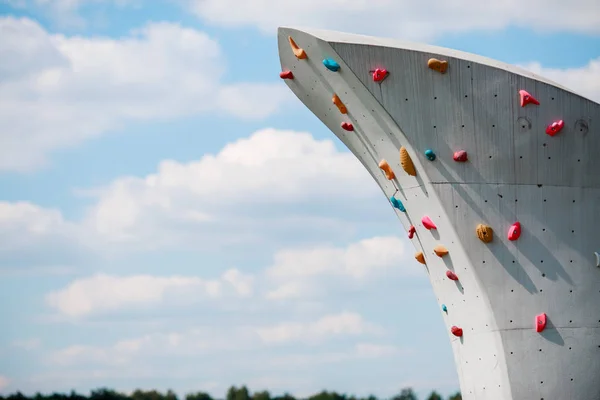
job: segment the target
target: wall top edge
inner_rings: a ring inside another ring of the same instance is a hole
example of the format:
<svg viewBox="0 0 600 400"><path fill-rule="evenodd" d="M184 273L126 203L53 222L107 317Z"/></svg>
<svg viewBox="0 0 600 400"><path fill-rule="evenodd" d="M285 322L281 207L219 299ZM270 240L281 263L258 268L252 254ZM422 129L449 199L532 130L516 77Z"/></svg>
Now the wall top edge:
<svg viewBox="0 0 600 400"><path fill-rule="evenodd" d="M308 35L329 43L343 43L395 48L426 53L431 53L472 62L500 69L556 87L586 99L596 104L600 104L583 95L546 78L519 67L486 57L458 50L431 45L418 43L397 39L385 38L320 29L312 28L290 27L283 26L278 28L278 36L286 36L300 33Z"/></svg>

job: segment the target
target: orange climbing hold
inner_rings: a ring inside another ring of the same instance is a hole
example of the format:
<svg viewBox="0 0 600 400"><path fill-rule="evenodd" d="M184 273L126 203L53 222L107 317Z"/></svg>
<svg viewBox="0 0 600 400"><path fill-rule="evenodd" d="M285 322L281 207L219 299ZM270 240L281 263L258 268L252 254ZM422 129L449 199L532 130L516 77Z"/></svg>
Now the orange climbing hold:
<svg viewBox="0 0 600 400"><path fill-rule="evenodd" d="M482 224L479 224L476 229L476 232L479 239L485 243L489 243L492 242L493 238L493 230L490 226Z"/></svg>
<svg viewBox="0 0 600 400"><path fill-rule="evenodd" d="M438 245L433 249L434 252L438 257L442 257L448 254L450 252L442 245Z"/></svg>
<svg viewBox="0 0 600 400"><path fill-rule="evenodd" d="M520 103L521 107L525 107L526 105L531 104L540 105L539 101L526 91L525 90L521 90L519 91L520 97Z"/></svg>
<svg viewBox="0 0 600 400"><path fill-rule="evenodd" d="M456 326L452 326L451 328L451 332L454 336L461 337L463 336L463 330L460 328Z"/></svg>
<svg viewBox="0 0 600 400"><path fill-rule="evenodd" d="M353 124L347 122L343 122L342 124L341 122L341 126L344 130L349 131L354 131L354 129Z"/></svg>
<svg viewBox="0 0 600 400"><path fill-rule="evenodd" d="M379 168L385 173L387 179L390 180L394 179L395 178L395 174L386 160L381 160L379 164Z"/></svg>
<svg viewBox="0 0 600 400"><path fill-rule="evenodd" d="M509 230L508 234L508 238L510 241L514 241L518 239L520 237L521 231L521 224L518 222L514 222L516 223L512 224Z"/></svg>
<svg viewBox="0 0 600 400"><path fill-rule="evenodd" d="M294 77L293 72L288 70L280 73L280 78L285 79L293 79Z"/></svg>
<svg viewBox="0 0 600 400"><path fill-rule="evenodd" d="M537 314L535 324L536 332L541 332L545 329L547 322L547 317L545 313L543 313L538 315Z"/></svg>
<svg viewBox="0 0 600 400"><path fill-rule="evenodd" d="M415 259L421 263L422 264L426 264L424 256L422 252L417 252L415 255Z"/></svg>
<svg viewBox="0 0 600 400"><path fill-rule="evenodd" d="M292 49L295 56L299 59L306 59L307 55L305 51L297 45L291 36L289 36L288 39L290 46Z"/></svg>
<svg viewBox="0 0 600 400"><path fill-rule="evenodd" d="M428 60L428 67L431 69L441 73L441 74L445 74L448 68L448 63L449 62L440 60L433 58L432 58Z"/></svg>
<svg viewBox="0 0 600 400"><path fill-rule="evenodd" d="M433 229L437 229L436 225L433 222L428 216L424 216L423 218L422 216L422 223L425 228L429 230Z"/></svg>
<svg viewBox="0 0 600 400"><path fill-rule="evenodd" d="M446 273L446 275L449 279L454 281L458 281L458 276L452 271L448 270Z"/></svg>
<svg viewBox="0 0 600 400"><path fill-rule="evenodd" d="M400 160L402 168L404 169L406 173L412 176L416 176L416 170L412 161L405 147L402 146L400 149Z"/></svg>
<svg viewBox="0 0 600 400"><path fill-rule="evenodd" d="M416 229L412 224L409 229L408 234L409 239L411 239L413 238L415 233L416 233Z"/></svg>
<svg viewBox="0 0 600 400"><path fill-rule="evenodd" d="M332 98L332 101L335 106L339 109L340 113L345 114L347 113L347 109L337 94L334 94Z"/></svg>

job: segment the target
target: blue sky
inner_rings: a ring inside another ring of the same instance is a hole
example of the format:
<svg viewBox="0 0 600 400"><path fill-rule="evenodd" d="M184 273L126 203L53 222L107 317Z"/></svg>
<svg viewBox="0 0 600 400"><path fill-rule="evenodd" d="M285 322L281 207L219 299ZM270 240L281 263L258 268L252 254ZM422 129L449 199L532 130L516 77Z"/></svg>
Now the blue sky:
<svg viewBox="0 0 600 400"><path fill-rule="evenodd" d="M459 388L446 331L426 275L412 257L413 249L388 203L367 173L327 129L280 82L275 30L278 25L298 25L409 39L465 50L528 68L599 102L600 98L600 6L595 0L564 2L530 1L525 8L503 0L484 7L478 1L432 2L342 0L330 3L310 0L297 4L271 0L0 0L0 319L0 392L82 390L105 386L127 391L140 387L184 392L201 389L220 396L232 384L304 395L326 388L356 394L390 395L409 385L423 395L434 388L447 395Z"/></svg>

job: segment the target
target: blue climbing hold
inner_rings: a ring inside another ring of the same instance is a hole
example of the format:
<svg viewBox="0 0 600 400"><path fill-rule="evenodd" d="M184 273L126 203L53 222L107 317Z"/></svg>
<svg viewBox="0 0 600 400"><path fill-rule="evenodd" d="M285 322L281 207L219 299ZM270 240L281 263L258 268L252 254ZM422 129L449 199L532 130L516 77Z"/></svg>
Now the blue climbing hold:
<svg viewBox="0 0 600 400"><path fill-rule="evenodd" d="M447 312L447 308L445 304L442 304L442 310L445 312Z"/></svg>
<svg viewBox="0 0 600 400"><path fill-rule="evenodd" d="M431 161L434 161L436 159L436 155L435 154L431 149L427 149L425 152L425 156Z"/></svg>
<svg viewBox="0 0 600 400"><path fill-rule="evenodd" d="M340 65L334 60L329 58L328 59L324 59L323 62L324 66L331 71L336 72L340 69Z"/></svg>
<svg viewBox="0 0 600 400"><path fill-rule="evenodd" d="M406 212L406 210L401 201L392 196L391 198L390 196L390 201L393 206L403 212Z"/></svg>

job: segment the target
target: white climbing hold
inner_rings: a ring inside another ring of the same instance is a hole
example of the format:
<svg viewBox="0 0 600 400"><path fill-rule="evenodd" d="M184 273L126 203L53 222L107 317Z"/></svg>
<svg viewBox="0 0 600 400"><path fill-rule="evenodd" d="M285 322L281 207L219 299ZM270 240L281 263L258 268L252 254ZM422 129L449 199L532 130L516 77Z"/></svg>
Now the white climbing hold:
<svg viewBox="0 0 600 400"><path fill-rule="evenodd" d="M594 254L596 258L596 266L599 267L600 267L600 254L598 252L594 252Z"/></svg>

